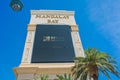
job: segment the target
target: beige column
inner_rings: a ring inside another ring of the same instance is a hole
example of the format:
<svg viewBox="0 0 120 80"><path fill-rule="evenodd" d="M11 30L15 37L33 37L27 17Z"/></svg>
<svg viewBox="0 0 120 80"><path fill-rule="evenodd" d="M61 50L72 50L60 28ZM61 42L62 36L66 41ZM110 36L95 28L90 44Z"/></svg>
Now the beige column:
<svg viewBox="0 0 120 80"><path fill-rule="evenodd" d="M31 58L33 46L34 39L35 33L36 25L31 24L29 25L28 26L28 31L25 45L23 55L21 64L29 64L31 62Z"/></svg>
<svg viewBox="0 0 120 80"><path fill-rule="evenodd" d="M71 30L72 30L71 34L74 48L75 52L75 56L78 57L84 57L84 53L81 41L78 30L78 26L76 25L71 25Z"/></svg>

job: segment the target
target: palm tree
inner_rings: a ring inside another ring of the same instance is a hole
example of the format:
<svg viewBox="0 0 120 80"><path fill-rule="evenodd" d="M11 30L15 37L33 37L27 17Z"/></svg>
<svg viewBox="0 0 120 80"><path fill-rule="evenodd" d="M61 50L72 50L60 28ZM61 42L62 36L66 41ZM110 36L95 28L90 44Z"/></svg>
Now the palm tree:
<svg viewBox="0 0 120 80"><path fill-rule="evenodd" d="M47 75L38 75L40 76L35 76L35 79L33 80L49 80Z"/></svg>
<svg viewBox="0 0 120 80"><path fill-rule="evenodd" d="M75 66L73 66L72 70L72 74L75 80L79 79L82 80L98 80L98 74L102 74L101 73L105 75L105 77L106 75L108 79L111 80L109 73L109 72L113 74L118 77L120 76L119 72L117 71L117 67L116 62L109 54L102 52L101 52L94 48L88 48L85 52L85 57L76 57L75 60Z"/></svg>
<svg viewBox="0 0 120 80"><path fill-rule="evenodd" d="M72 80L71 74L67 74L69 75L65 74L63 75L55 75L58 77L54 80Z"/></svg>

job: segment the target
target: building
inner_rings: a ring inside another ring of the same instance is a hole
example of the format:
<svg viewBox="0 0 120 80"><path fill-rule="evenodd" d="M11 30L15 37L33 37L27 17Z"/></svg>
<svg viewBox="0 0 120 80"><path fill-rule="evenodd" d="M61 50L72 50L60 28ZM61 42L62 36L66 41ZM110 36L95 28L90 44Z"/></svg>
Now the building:
<svg viewBox="0 0 120 80"><path fill-rule="evenodd" d="M28 31L25 45L22 59L21 63L18 67L14 68L14 72L16 75L17 80L33 80L36 74L37 75L41 75L41 74L45 75L49 75L50 80L53 80L56 74L70 74L72 66L74 66L74 58L79 56L84 57L84 53L81 41L78 30L78 27L75 20L73 11L55 10L32 10L31 13L31 17L30 22L28 25Z"/></svg>

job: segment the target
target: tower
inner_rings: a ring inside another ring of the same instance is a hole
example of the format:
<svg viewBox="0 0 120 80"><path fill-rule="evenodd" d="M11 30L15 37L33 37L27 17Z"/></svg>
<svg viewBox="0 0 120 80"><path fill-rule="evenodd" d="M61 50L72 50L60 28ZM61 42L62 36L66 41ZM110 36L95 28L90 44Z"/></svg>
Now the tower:
<svg viewBox="0 0 120 80"><path fill-rule="evenodd" d="M84 53L81 41L78 30L78 27L75 21L74 17L74 13L73 11L55 10L31 10L31 17L30 22L28 25L28 31L24 49L22 60L20 65L19 66L19 67L14 68L14 71L16 75L17 80L34 80L32 79L36 76L34 75L41 75L41 74L45 75L49 75L50 80L54 80L53 79L56 74L70 74L72 66L74 66L74 58L77 57L84 57Z"/></svg>

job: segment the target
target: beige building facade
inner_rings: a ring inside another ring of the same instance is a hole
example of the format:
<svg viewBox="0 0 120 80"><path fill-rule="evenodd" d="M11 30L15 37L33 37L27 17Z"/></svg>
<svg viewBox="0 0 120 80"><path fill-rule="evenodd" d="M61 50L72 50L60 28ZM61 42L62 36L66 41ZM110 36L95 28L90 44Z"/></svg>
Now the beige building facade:
<svg viewBox="0 0 120 80"><path fill-rule="evenodd" d="M31 10L31 16L30 23L28 25L28 31L25 44L22 58L21 63L18 67L14 68L14 72L16 76L16 80L34 80L34 77L37 75L49 75L50 80L52 80L56 74L69 74L71 73L71 69L73 65L74 67L74 62L62 63L31 63L31 61L32 55L35 36L36 28L38 26L35 26L39 24L48 25L69 25L72 31L71 32L71 36L74 49L75 55L75 57L84 57L84 53L81 41L79 34L78 27L76 23L74 15L74 11L55 10Z"/></svg>

